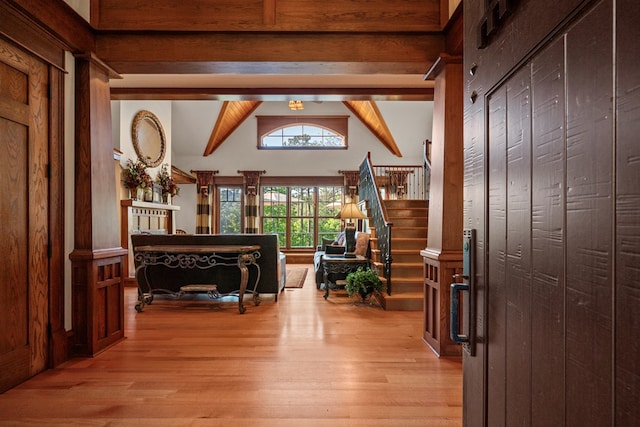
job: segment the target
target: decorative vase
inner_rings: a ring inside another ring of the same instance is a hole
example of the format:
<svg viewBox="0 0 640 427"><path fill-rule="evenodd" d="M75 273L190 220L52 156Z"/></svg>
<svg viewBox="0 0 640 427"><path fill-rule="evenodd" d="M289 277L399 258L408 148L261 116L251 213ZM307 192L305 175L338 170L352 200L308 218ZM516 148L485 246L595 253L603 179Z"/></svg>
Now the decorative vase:
<svg viewBox="0 0 640 427"><path fill-rule="evenodd" d="M171 195L168 193L162 193L162 200L164 204L171 204Z"/></svg>
<svg viewBox="0 0 640 427"><path fill-rule="evenodd" d="M134 200L139 200L140 198L140 192L139 194L140 189L136 187L128 187L129 197L129 199Z"/></svg>

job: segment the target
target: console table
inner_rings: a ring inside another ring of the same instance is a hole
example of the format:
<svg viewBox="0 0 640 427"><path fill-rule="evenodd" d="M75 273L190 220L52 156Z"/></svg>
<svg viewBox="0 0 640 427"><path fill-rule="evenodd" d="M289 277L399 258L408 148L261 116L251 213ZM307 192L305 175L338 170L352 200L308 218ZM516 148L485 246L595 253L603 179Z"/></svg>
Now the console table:
<svg viewBox="0 0 640 427"><path fill-rule="evenodd" d="M176 213L180 210L179 206L125 199L120 201L121 209L120 228L121 226L121 247L128 250L128 255L124 260L123 264L125 281L126 285L134 286L135 269L133 259L133 252L131 242L131 235L143 233L158 234L175 234L175 219Z"/></svg>
<svg viewBox="0 0 640 427"><path fill-rule="evenodd" d="M260 273L260 267L255 260L260 257L260 245L151 245L136 247L134 256L137 266L135 273L138 284L138 298L139 302L135 307L138 312L142 312L144 305L152 302L154 294L168 294L178 298L194 289L198 292L206 293L213 298L238 294L238 308L241 315L245 312L243 300L248 284L248 266L254 266L258 272L252 291L254 304L259 305L260 301L257 289ZM213 284L195 284L174 289L170 289L170 284L164 283L160 285L152 284L147 271L150 266L161 266L172 269L184 269L188 270L197 269L204 270L220 266L237 266L240 270L240 281L238 291L222 294L217 291L217 287ZM147 289L142 289L142 283L147 283Z"/></svg>
<svg viewBox="0 0 640 427"><path fill-rule="evenodd" d="M325 254L322 258L322 265L325 288L324 299L328 298L330 288L337 288L337 284L330 282L329 278L331 273L349 273L357 270L358 266L365 268L369 266L369 259L359 255L355 257L333 256Z"/></svg>

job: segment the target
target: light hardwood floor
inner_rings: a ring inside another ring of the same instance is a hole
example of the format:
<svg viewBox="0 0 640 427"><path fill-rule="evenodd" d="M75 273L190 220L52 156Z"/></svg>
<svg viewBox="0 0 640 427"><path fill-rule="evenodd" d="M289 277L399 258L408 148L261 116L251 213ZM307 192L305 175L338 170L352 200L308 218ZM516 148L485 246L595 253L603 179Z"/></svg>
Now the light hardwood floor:
<svg viewBox="0 0 640 427"><path fill-rule="evenodd" d="M421 339L422 312L384 311L378 307L352 303L344 294L331 292L328 302L316 288L310 267L303 289L286 289L277 302L267 298L257 307L247 300L247 313L239 315L236 302L220 303L208 301L155 301L138 314L134 309L136 289L126 288L126 339L97 357L73 359L0 395L0 426L79 426L276 426L280 427L333 426L460 426L462 417L461 362L437 358Z"/></svg>

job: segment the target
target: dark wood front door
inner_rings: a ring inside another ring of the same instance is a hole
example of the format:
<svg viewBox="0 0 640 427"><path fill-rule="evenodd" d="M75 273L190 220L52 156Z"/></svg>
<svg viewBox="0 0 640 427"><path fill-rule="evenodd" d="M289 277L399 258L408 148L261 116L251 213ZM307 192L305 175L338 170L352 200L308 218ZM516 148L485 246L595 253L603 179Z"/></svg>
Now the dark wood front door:
<svg viewBox="0 0 640 427"><path fill-rule="evenodd" d="M628 426L640 424L640 344L640 141L640 74L637 70L640 10L635 1L476 1L465 3L465 66L468 70L465 112L465 227L477 229L475 312L476 353L464 352L464 418L466 426Z"/></svg>
<svg viewBox="0 0 640 427"><path fill-rule="evenodd" d="M0 236L0 340L0 393L45 369L47 361L48 341L47 333L48 311L48 179L47 175L48 149L48 67L43 63L0 38L0 187L0 221L2 232Z"/></svg>

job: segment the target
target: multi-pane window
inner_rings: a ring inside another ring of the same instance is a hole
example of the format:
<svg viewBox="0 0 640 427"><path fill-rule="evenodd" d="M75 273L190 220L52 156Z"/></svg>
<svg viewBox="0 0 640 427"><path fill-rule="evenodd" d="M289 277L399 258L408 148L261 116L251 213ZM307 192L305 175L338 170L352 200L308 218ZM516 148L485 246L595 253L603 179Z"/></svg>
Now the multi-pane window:
<svg viewBox="0 0 640 427"><path fill-rule="evenodd" d="M323 147L345 147L345 139L343 135L340 135L328 129L316 126L300 124L299 125L283 127L275 130L268 134L262 137L261 144L262 148L300 148Z"/></svg>
<svg viewBox="0 0 640 427"><path fill-rule="evenodd" d="M256 116L258 120L258 148L263 149L347 149L348 116Z"/></svg>
<svg viewBox="0 0 640 427"><path fill-rule="evenodd" d="M271 186L262 188L261 200L262 208L262 232L267 233L278 233L280 246L289 249L308 249L315 248L322 237L333 238L338 234L341 228L341 220L334 217L340 210L342 198L342 186Z"/></svg>
<svg viewBox="0 0 640 427"><path fill-rule="evenodd" d="M242 187L218 187L219 203L219 234L231 234L242 233Z"/></svg>

